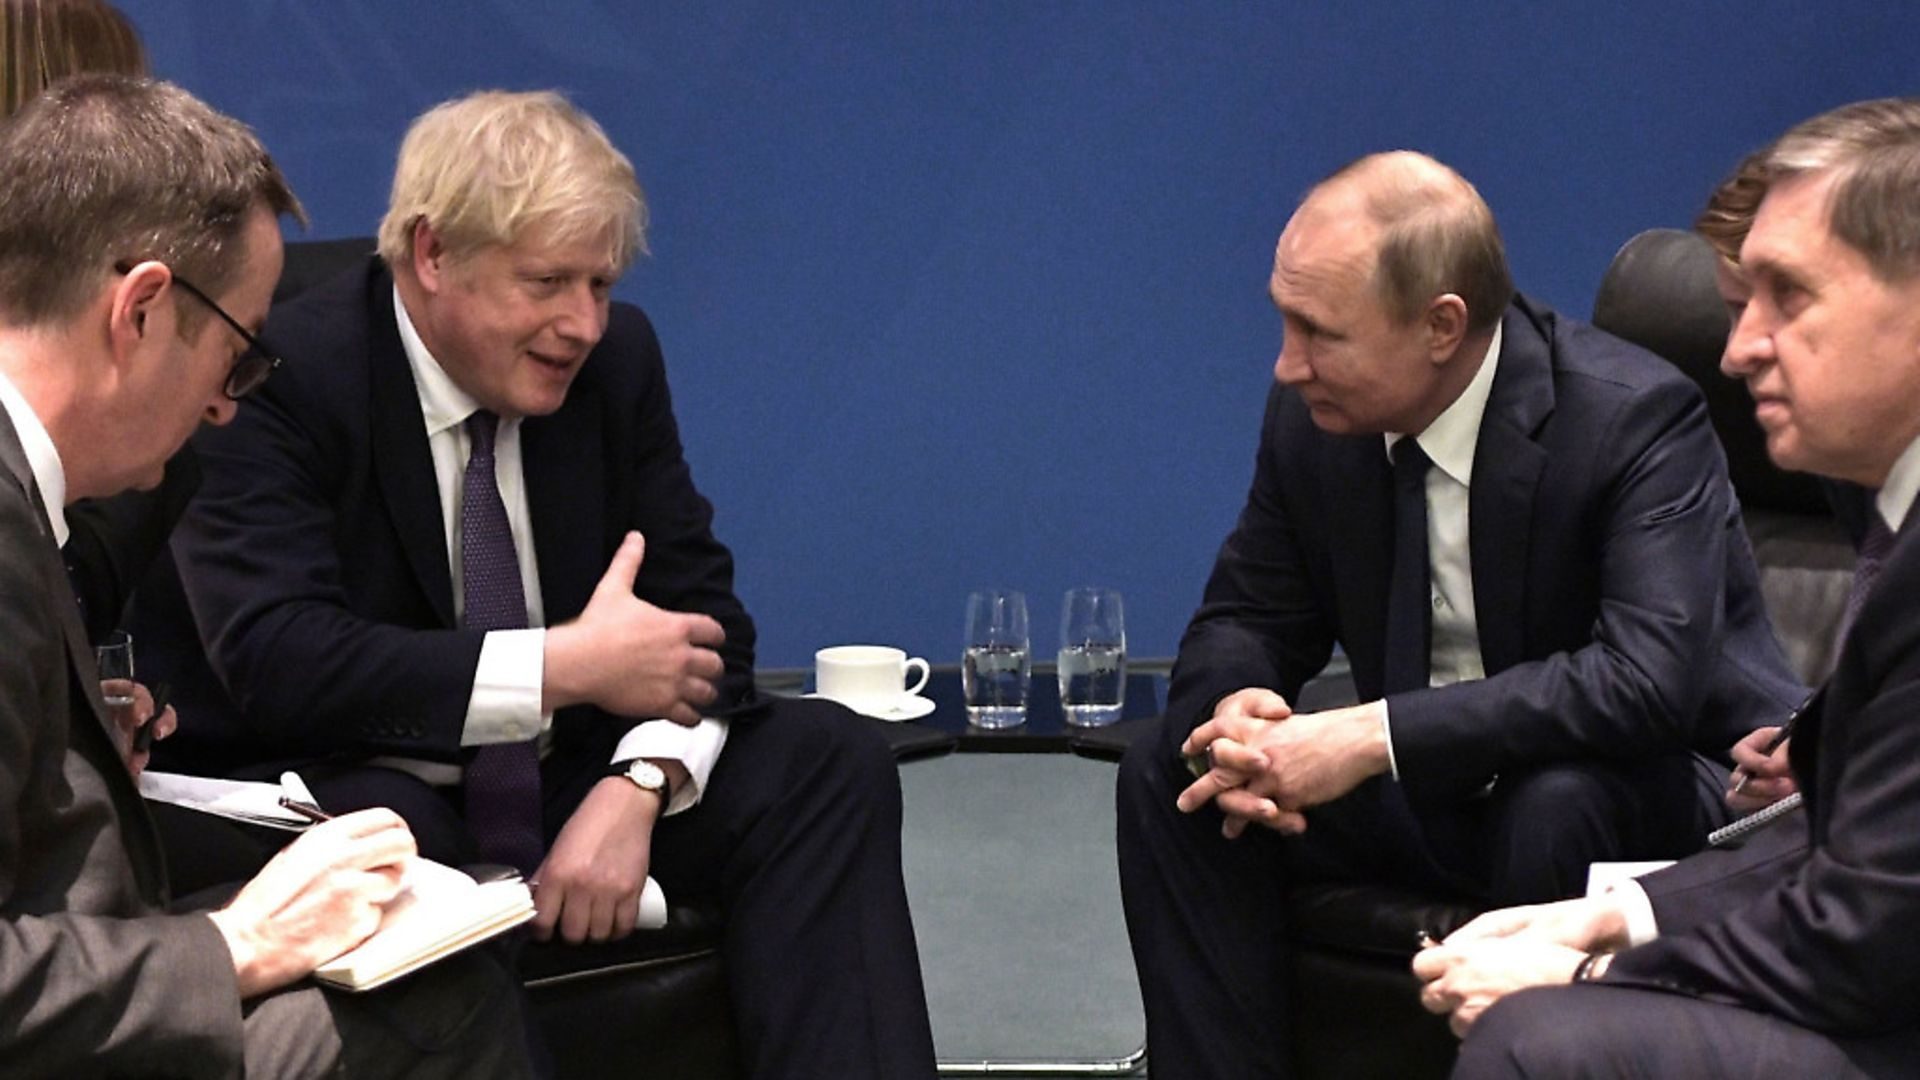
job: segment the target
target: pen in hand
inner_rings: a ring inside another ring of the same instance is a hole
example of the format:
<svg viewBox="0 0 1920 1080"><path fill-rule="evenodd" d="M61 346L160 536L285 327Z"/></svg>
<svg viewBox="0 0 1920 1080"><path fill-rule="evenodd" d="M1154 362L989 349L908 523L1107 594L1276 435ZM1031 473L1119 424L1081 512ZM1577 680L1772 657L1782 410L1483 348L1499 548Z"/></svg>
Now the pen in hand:
<svg viewBox="0 0 1920 1080"><path fill-rule="evenodd" d="M302 816L312 823L318 823L332 820L333 816L317 805L288 795L281 795L278 800L280 806Z"/></svg>
<svg viewBox="0 0 1920 1080"><path fill-rule="evenodd" d="M152 692L153 709L148 718L136 728L132 741L132 749L134 753L144 753L150 751L155 739L155 724L168 707L171 689L170 684L162 681Z"/></svg>
<svg viewBox="0 0 1920 1080"><path fill-rule="evenodd" d="M1771 757L1790 737L1796 721L1805 707L1804 704L1791 712L1776 733L1764 746L1762 756ZM1739 794L1751 778L1743 766L1736 766L1732 771L1733 782L1730 793Z"/></svg>

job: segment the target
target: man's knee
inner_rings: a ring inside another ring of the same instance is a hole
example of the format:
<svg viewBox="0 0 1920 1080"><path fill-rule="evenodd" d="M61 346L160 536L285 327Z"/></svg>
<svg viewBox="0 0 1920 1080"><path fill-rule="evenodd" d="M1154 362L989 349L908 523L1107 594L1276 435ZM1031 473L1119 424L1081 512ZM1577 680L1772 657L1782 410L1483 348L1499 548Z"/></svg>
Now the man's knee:
<svg viewBox="0 0 1920 1080"><path fill-rule="evenodd" d="M794 774L804 785L822 788L835 797L883 807L898 807L901 798L898 771L889 743L871 720L834 703L817 700L783 701L764 722L771 725L765 734L776 744L768 748L798 766Z"/></svg>
<svg viewBox="0 0 1920 1080"><path fill-rule="evenodd" d="M1138 810L1165 812L1172 810L1174 799L1180 790L1171 772L1162 720L1139 735L1123 754L1116 776L1116 798L1123 822Z"/></svg>
<svg viewBox="0 0 1920 1080"><path fill-rule="evenodd" d="M1591 1026L1578 996L1587 992L1586 988L1546 987L1512 993L1487 1010L1470 1030L1461 1048L1453 1076L1458 1080L1485 1080L1514 1077L1571 1077L1584 1074L1595 1062L1595 1027Z"/></svg>

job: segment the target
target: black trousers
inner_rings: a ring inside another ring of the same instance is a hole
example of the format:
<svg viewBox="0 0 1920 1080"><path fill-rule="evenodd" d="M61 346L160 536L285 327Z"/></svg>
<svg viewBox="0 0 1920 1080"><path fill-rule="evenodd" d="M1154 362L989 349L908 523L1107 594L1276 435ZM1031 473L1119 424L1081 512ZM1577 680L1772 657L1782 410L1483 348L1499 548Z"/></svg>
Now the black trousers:
<svg viewBox="0 0 1920 1080"><path fill-rule="evenodd" d="M1834 1038L1758 1012L1678 995L1601 983L1539 988L1510 995L1490 1008L1468 1033L1453 1075L1464 1080L1531 1078L1559 1080L1644 1080L1734 1078L1818 1077L1824 1080L1912 1077L1920 1070L1920 1032L1903 1032L1871 1038Z"/></svg>
<svg viewBox="0 0 1920 1080"><path fill-rule="evenodd" d="M929 1078L935 1075L932 1039L900 861L901 798L897 770L884 740L868 720L827 701L780 699L757 714L732 720L727 743L697 805L656 824L649 869L671 904L717 905L725 919L723 951L743 1062L753 1077ZM474 845L460 818L459 792L429 787L409 775L386 769L314 767L301 772L320 802L335 813L375 805L390 806L408 820L425 855L454 864L473 861ZM542 766L549 841L605 771L606 757L560 760L552 754ZM553 946L578 950L582 967L594 964L594 946Z"/></svg>
<svg viewBox="0 0 1920 1080"><path fill-rule="evenodd" d="M1443 807L1411 807L1390 777L1375 777L1340 799L1309 811L1306 834L1288 839L1256 826L1234 842L1221 836L1222 815L1211 807L1183 815L1173 800L1193 780L1176 752L1183 734L1164 727L1137 740L1121 762L1117 792L1117 844L1124 908L1144 1003L1155 1079L1289 1076L1287 891L1295 884L1326 881L1379 884L1499 905L1558 899L1583 892L1587 865L1594 860L1676 857L1699 847L1707 830L1726 818L1711 781L1703 780L1691 755L1631 763L1573 762L1502 776L1488 794Z"/></svg>

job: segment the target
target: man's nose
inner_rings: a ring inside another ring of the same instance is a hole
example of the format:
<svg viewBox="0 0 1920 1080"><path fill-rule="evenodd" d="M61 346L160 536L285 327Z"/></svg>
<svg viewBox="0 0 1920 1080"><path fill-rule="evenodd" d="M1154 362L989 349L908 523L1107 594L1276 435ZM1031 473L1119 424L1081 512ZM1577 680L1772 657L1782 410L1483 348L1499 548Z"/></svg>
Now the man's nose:
<svg viewBox="0 0 1920 1080"><path fill-rule="evenodd" d="M1274 376L1278 382L1288 385L1296 385L1307 381L1311 376L1311 370L1305 358L1304 349L1294 347L1291 343L1291 339L1285 339L1274 364Z"/></svg>
<svg viewBox="0 0 1920 1080"><path fill-rule="evenodd" d="M1738 315L1730 332L1720 365L1722 372L1730 377L1742 377L1752 373L1772 358L1772 337L1757 304L1749 303Z"/></svg>

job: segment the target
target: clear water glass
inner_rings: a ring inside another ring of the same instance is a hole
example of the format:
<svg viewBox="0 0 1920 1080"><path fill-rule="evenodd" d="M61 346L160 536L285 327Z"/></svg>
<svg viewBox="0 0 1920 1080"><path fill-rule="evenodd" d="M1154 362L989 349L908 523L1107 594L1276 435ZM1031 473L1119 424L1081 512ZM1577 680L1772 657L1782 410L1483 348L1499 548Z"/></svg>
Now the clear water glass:
<svg viewBox="0 0 1920 1080"><path fill-rule="evenodd" d="M1063 600L1059 651L1057 657L1059 696L1065 720L1070 725L1089 727L1109 725L1119 720L1124 709L1126 674L1126 643L1122 597L1116 589L1098 587L1068 589Z"/></svg>
<svg viewBox="0 0 1920 1080"><path fill-rule="evenodd" d="M134 683L135 673L132 636L124 630L115 630L95 649L97 666L104 702L109 708L118 710L130 707L134 704Z"/></svg>
<svg viewBox="0 0 1920 1080"><path fill-rule="evenodd" d="M973 592L968 598L962 671L963 690L969 722L981 728L1005 728L1020 725L1026 721L1031 669L1029 622L1025 596L1015 589L984 589Z"/></svg>

